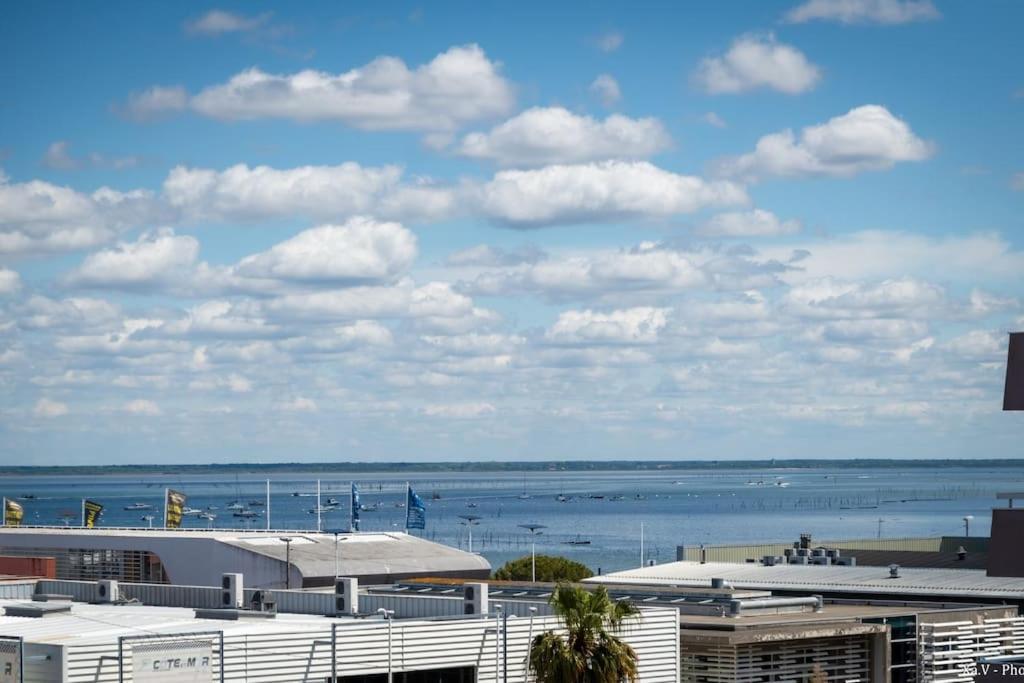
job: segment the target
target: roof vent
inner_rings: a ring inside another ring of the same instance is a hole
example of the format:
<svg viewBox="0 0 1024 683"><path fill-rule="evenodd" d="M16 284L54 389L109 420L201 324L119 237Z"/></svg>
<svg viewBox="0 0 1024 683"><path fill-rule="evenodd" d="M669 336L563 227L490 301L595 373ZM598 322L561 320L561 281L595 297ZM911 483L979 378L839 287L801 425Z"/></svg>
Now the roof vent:
<svg viewBox="0 0 1024 683"><path fill-rule="evenodd" d="M966 559L967 555L966 549L962 545L958 547L956 553L958 561L962 561Z"/></svg>
<svg viewBox="0 0 1024 683"><path fill-rule="evenodd" d="M43 603L33 603L15 604L6 606L4 612L6 616L12 617L41 618L51 614L70 612L72 606L70 602L47 602Z"/></svg>
<svg viewBox="0 0 1024 683"><path fill-rule="evenodd" d="M900 565L896 564L890 564L888 568L889 568L889 578L899 578Z"/></svg>

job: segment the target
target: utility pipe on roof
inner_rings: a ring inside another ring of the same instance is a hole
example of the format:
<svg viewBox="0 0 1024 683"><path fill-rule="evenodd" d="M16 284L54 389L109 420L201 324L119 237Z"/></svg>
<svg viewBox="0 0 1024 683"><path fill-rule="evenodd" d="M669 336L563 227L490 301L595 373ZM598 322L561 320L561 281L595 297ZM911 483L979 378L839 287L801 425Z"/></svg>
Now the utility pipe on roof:
<svg viewBox="0 0 1024 683"><path fill-rule="evenodd" d="M738 618L743 610L755 609L764 609L803 606L812 606L816 612L823 610L823 598L819 595L804 597L778 598L770 598L746 600L735 599L728 602L730 616Z"/></svg>

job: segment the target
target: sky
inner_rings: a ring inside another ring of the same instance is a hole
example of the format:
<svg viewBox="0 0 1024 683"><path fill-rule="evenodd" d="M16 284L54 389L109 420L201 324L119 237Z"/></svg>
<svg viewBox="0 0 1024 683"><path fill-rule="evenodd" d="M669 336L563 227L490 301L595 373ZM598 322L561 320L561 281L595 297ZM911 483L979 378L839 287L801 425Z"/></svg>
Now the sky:
<svg viewBox="0 0 1024 683"><path fill-rule="evenodd" d="M1008 331L1024 329L1024 61L1019 43L1024 3L925 0L731 0L713 3L597 2L582 11L573 3L347 3L7 2L0 11L0 399L0 464L57 464L601 459L928 458L1023 457L1023 416L1000 412Z"/></svg>

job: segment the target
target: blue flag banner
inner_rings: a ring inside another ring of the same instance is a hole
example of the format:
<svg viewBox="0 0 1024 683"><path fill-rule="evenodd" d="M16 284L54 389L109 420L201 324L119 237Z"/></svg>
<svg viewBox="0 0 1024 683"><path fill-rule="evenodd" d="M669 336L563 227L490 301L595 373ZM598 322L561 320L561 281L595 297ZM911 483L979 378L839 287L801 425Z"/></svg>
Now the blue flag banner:
<svg viewBox="0 0 1024 683"><path fill-rule="evenodd" d="M422 500L413 490L411 486L408 486L407 501L407 512L406 529L425 529L425 515L426 513L425 506Z"/></svg>
<svg viewBox="0 0 1024 683"><path fill-rule="evenodd" d="M360 510L361 506L360 502L358 486L353 482L351 486L351 501L350 526L353 531L359 531L360 515Z"/></svg>

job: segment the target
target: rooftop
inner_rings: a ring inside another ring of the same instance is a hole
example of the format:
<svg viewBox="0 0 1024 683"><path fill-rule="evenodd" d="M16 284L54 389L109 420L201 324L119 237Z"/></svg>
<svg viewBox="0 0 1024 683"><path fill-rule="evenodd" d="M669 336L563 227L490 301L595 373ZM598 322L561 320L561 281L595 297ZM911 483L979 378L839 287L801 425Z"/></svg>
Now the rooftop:
<svg viewBox="0 0 1024 683"><path fill-rule="evenodd" d="M954 598L1024 600L1024 578L991 577L981 570L964 569L900 568L898 578L890 578L888 569L883 567L853 566L778 565L770 566L716 562L701 563L686 561L633 569L590 578L587 582L610 584L629 584L675 586L708 586L712 578L722 578L738 589L836 593L840 592L916 596L926 599L950 599Z"/></svg>

